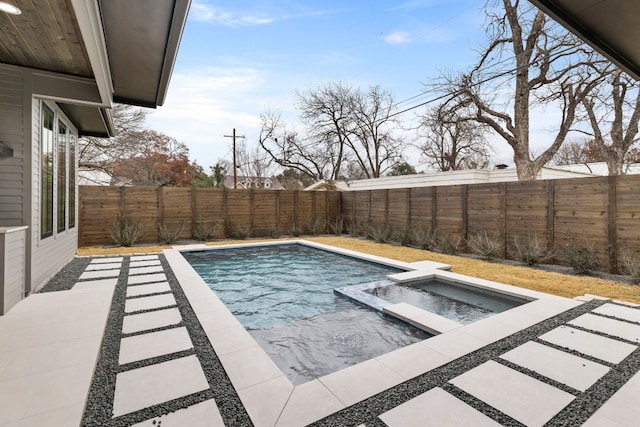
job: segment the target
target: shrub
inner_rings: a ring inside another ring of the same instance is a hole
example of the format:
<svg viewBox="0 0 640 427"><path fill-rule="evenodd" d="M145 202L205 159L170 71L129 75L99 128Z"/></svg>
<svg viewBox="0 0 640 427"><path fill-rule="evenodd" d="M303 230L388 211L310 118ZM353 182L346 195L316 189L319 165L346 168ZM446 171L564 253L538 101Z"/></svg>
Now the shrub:
<svg viewBox="0 0 640 427"><path fill-rule="evenodd" d="M513 249L510 253L511 257L524 263L531 266L551 259L554 255L554 250L547 248L545 243L538 239L536 234L525 237L520 237L516 234L514 237L514 242Z"/></svg>
<svg viewBox="0 0 640 427"><path fill-rule="evenodd" d="M621 252L620 257L622 268L623 273L630 275L634 284L640 284L640 259L635 252L629 249L623 249Z"/></svg>
<svg viewBox="0 0 640 427"><path fill-rule="evenodd" d="M171 244L175 242L175 241L179 239L184 231L185 225L184 220L181 224L174 229L170 228L168 225L159 223L157 225L157 233L160 243Z"/></svg>
<svg viewBox="0 0 640 427"><path fill-rule="evenodd" d="M298 224L294 223L291 228L290 234L294 237L299 237L302 233L301 227Z"/></svg>
<svg viewBox="0 0 640 427"><path fill-rule="evenodd" d="M444 234L438 232L436 239L436 248L444 254L454 255L459 252L459 249L461 241L460 237L456 236L452 233Z"/></svg>
<svg viewBox="0 0 640 427"><path fill-rule="evenodd" d="M496 236L488 234L486 230L479 231L470 236L467 240L467 244L472 252L488 260L492 260L499 256L502 246L502 245Z"/></svg>
<svg viewBox="0 0 640 427"><path fill-rule="evenodd" d="M269 236L272 238L277 239L281 237L281 224L278 222L274 228L269 231Z"/></svg>
<svg viewBox="0 0 640 427"><path fill-rule="evenodd" d="M339 236L342 234L344 227L344 219L343 217L339 215L335 220L334 222L330 224L330 231L337 236Z"/></svg>
<svg viewBox="0 0 640 427"><path fill-rule="evenodd" d="M249 236L251 227L249 223L242 225L237 224L229 220L229 228L232 236L237 239L242 240L246 239Z"/></svg>
<svg viewBox="0 0 640 427"><path fill-rule="evenodd" d="M192 231L193 238L197 240L204 241L212 240L218 233L221 229L222 225L221 221L216 221L212 222L197 222L194 227Z"/></svg>
<svg viewBox="0 0 640 427"><path fill-rule="evenodd" d="M570 232L566 234L567 242L564 248L564 254L567 262L573 269L575 273L579 275L588 273L598 268L598 250L599 246L597 242L589 243L586 238L578 239Z"/></svg>
<svg viewBox="0 0 640 427"><path fill-rule="evenodd" d="M309 228L310 232L315 236L319 234L321 234L325 227L324 221L323 221L321 217L317 216L315 216L311 222L310 221Z"/></svg>
<svg viewBox="0 0 640 427"><path fill-rule="evenodd" d="M116 244L120 246L129 247L133 246L142 233L143 229L138 223L128 219L121 219L110 227L110 235Z"/></svg>
<svg viewBox="0 0 640 427"><path fill-rule="evenodd" d="M411 230L407 228L402 228L393 231L392 236L393 240L403 246L408 246L412 244L412 237Z"/></svg>
<svg viewBox="0 0 640 427"><path fill-rule="evenodd" d="M390 229L386 225L379 223L372 223L368 226L366 237L378 243L384 243L388 242L391 234Z"/></svg>
<svg viewBox="0 0 640 427"><path fill-rule="evenodd" d="M422 249L427 250L431 249L435 247L437 243L437 234L432 230L430 226L415 226L410 230L412 242L418 246Z"/></svg>

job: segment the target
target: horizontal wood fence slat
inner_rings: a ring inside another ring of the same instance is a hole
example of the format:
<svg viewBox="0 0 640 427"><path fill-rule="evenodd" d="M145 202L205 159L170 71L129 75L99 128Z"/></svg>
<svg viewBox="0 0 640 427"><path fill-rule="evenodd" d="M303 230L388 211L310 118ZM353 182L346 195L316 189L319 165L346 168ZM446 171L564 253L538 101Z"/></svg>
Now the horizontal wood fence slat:
<svg viewBox="0 0 640 427"><path fill-rule="evenodd" d="M516 236L535 236L549 247L561 248L566 245L568 233L598 244L602 267L612 272L618 272L618 260L621 250L631 250L640 256L640 174L615 177L603 177L393 189L346 192L324 191L313 192L291 191L209 189L193 188L109 187L82 186L79 193L79 244L83 246L111 244L109 229L119 218L128 218L141 224L145 230L140 242L157 242L157 223L172 227L185 226L182 238L190 238L196 224L221 221L225 224L216 238L233 237L233 227L242 227L255 237L283 234L319 232L334 232L337 224L343 223L344 231L360 232L371 223L395 230L405 230L415 227L426 227L464 239L479 231L486 231L500 239L504 246L503 256L509 257Z"/></svg>

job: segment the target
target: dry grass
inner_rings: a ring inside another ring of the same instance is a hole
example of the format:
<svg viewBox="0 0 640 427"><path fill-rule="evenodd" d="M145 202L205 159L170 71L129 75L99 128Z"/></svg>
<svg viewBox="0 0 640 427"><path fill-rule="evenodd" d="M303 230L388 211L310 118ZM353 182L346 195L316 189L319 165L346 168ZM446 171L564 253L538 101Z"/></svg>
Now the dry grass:
<svg viewBox="0 0 640 427"><path fill-rule="evenodd" d="M570 298L587 294L593 294L640 304L640 287L623 283L592 277L567 275L524 267L513 266L456 256L446 255L413 248L377 243L359 238L323 236L324 237L305 237L306 240L367 253L407 262L413 262L427 260L450 264L453 272L467 275ZM124 255L159 252L171 246L140 246L133 248L102 248L98 247L80 248L77 253L84 256L111 255L120 254ZM274 239L251 240L228 240L205 243L210 246L237 243L274 242Z"/></svg>

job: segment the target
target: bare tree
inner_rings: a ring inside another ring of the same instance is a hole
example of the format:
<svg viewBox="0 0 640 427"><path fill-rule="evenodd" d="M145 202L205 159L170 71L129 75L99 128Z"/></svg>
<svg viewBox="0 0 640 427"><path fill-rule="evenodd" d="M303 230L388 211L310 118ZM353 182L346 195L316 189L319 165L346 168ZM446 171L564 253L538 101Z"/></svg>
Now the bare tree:
<svg viewBox="0 0 640 427"><path fill-rule="evenodd" d="M453 95L448 101L474 107L475 113L469 118L489 127L509 144L514 153L514 160L520 180L534 180L541 168L550 161L565 139L576 117L576 109L590 90L597 85L601 70L596 69L606 62L581 43L572 35L555 24L542 12L525 2L518 0L489 0L485 6L487 21L486 31L489 38L488 46L482 50L478 63L467 73L445 83ZM530 144L530 106L537 104L548 106L553 104L558 106L562 113L555 137L550 145L537 156L532 156ZM596 70L592 74L586 70Z"/></svg>
<svg viewBox="0 0 640 427"><path fill-rule="evenodd" d="M78 161L80 169L86 169L104 172L113 177L113 163L119 160L130 157L136 153L137 148L129 143L136 140L129 138L131 135L142 130L142 126L147 112L143 109L123 104L115 104L111 110L111 114L115 129L116 135L111 138L83 137L79 139L78 156Z"/></svg>
<svg viewBox="0 0 640 427"><path fill-rule="evenodd" d="M624 173L624 165L630 149L638 140L638 129L640 118L640 83L634 80L620 70L614 70L606 82L589 96L584 98L582 102L593 131L593 142L601 154L608 167L609 175L620 175Z"/></svg>
<svg viewBox="0 0 640 427"><path fill-rule="evenodd" d="M485 126L474 121L467 119L468 114L461 114L460 108L450 108L446 103L431 109L421 117L421 123L419 129L424 132L424 140L417 146L428 165L436 170L443 171L466 169L475 169L488 166L491 148L485 138L487 130Z"/></svg>
<svg viewBox="0 0 640 427"><path fill-rule="evenodd" d="M272 171L271 169L272 159L261 150L259 146L257 146L252 149L248 148L245 142L238 142L236 148L237 166L243 176L248 177L253 177L257 178L259 182L262 182L262 178L270 175Z"/></svg>
<svg viewBox="0 0 640 427"><path fill-rule="evenodd" d="M565 142L554 155L552 163L558 165L585 164L589 162L588 156L585 150L585 141L573 140Z"/></svg>
<svg viewBox="0 0 640 427"><path fill-rule="evenodd" d="M342 125L346 143L351 150L352 157L367 178L376 178L381 176L398 162L402 161L402 151L403 143L402 139L394 135L393 131L401 126L392 114L394 103L391 93L378 86L372 86L365 92L359 89L347 91L342 94L350 99L348 103L351 112L350 117L351 121L345 120Z"/></svg>
<svg viewBox="0 0 640 427"><path fill-rule="evenodd" d="M296 131L288 131L285 124L282 120L279 112L268 109L261 116L261 129L258 142L272 160L284 168L293 169L306 176L311 177L316 180L325 179L338 179L343 159L343 148L338 148L335 140L329 137L318 140L307 139L300 137Z"/></svg>

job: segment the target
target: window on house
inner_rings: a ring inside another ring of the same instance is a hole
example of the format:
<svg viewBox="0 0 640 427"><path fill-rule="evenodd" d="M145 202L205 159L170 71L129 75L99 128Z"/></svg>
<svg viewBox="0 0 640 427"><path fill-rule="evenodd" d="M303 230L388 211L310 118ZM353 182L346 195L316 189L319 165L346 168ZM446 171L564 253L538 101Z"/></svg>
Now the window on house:
<svg viewBox="0 0 640 427"><path fill-rule="evenodd" d="M264 187L268 189L269 188L271 188L271 182L268 180L264 182Z"/></svg>
<svg viewBox="0 0 640 427"><path fill-rule="evenodd" d="M76 218L76 183L75 179L76 165L77 136L72 133L69 124L51 108L42 102L41 145L41 190L40 213L40 235L43 239L65 231L75 226Z"/></svg>
<svg viewBox="0 0 640 427"><path fill-rule="evenodd" d="M58 123L57 156L57 231L62 233L66 228L67 193L67 170L66 166L67 160L67 128L65 124L60 121Z"/></svg>
<svg viewBox="0 0 640 427"><path fill-rule="evenodd" d="M69 174L68 178L69 184L68 190L69 194L69 214L68 225L70 229L75 227L76 213L75 204L76 206L76 136L70 132L69 137Z"/></svg>
<svg viewBox="0 0 640 427"><path fill-rule="evenodd" d="M43 104L42 115L41 154L41 225L40 233L42 238L48 237L53 235L53 224L54 202L53 194L54 186L54 112Z"/></svg>

